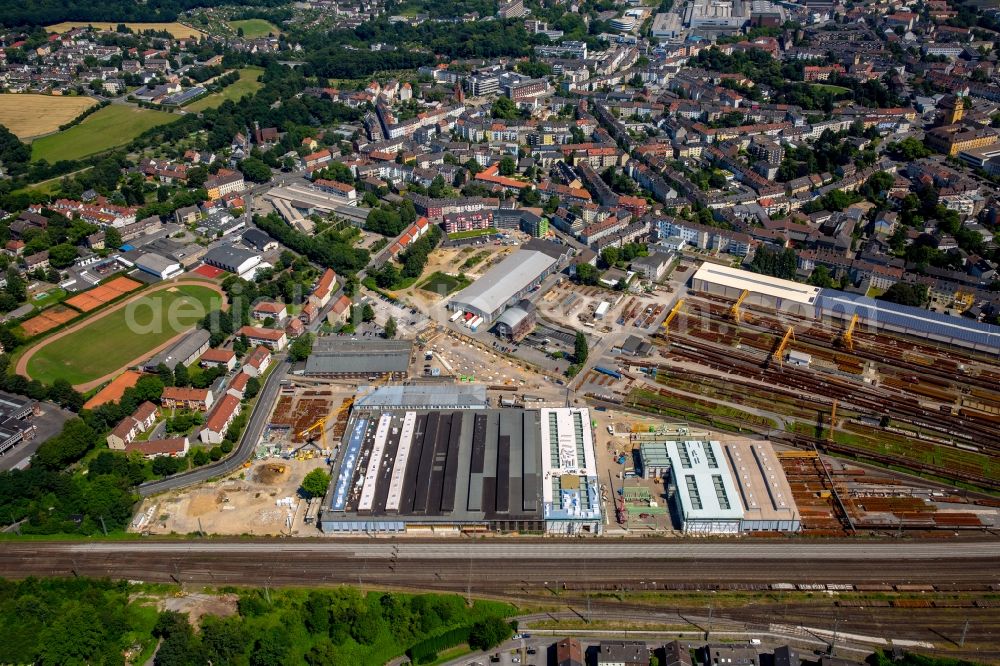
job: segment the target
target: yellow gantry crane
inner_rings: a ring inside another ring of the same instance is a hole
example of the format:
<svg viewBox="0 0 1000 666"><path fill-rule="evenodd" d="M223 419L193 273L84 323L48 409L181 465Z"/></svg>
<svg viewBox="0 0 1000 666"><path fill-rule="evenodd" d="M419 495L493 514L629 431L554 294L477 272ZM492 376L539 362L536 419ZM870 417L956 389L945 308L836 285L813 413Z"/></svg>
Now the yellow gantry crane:
<svg viewBox="0 0 1000 666"><path fill-rule="evenodd" d="M684 303L684 299L682 298L677 301L664 321L661 328L661 334L665 336L668 332L669 326L672 321L680 311Z"/></svg>
<svg viewBox="0 0 1000 666"><path fill-rule="evenodd" d="M794 340L794 335L793 328L789 326L780 343L773 354L773 360L777 361L781 365L783 362L784 351L792 340Z"/></svg>
<svg viewBox="0 0 1000 666"><path fill-rule="evenodd" d="M320 438L322 442L322 450L328 450L327 442L326 429L327 418L324 417L317 420L313 425L298 433L298 437L306 437L314 430L319 429L320 434ZM307 439L306 444L314 443L316 438L314 436Z"/></svg>
<svg viewBox="0 0 1000 666"><path fill-rule="evenodd" d="M845 347L849 350L853 351L854 348L853 333L859 320L859 314L854 314L847 329L846 330L843 335L843 342Z"/></svg>
<svg viewBox="0 0 1000 666"><path fill-rule="evenodd" d="M830 420L830 426L828 432L828 441L833 441L833 433L836 421L835 422L838 403L838 399L834 399L832 405L831 415Z"/></svg>
<svg viewBox="0 0 1000 666"><path fill-rule="evenodd" d="M739 322L741 321L741 307L744 301L749 295L749 290L744 289L739 297L730 310L730 316L734 321Z"/></svg>

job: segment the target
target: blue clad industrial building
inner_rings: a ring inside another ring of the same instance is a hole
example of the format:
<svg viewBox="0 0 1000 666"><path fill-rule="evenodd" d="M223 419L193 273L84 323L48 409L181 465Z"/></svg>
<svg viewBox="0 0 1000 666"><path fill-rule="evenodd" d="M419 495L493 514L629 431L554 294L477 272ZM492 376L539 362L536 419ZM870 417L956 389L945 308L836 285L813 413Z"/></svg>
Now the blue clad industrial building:
<svg viewBox="0 0 1000 666"><path fill-rule="evenodd" d="M1000 327L918 308L870 298L833 289L826 289L721 265L704 263L691 279L692 289L737 300L744 291L749 292L743 303L820 321L832 321L845 328L857 314L859 331L886 332L913 336L945 344L958 346L994 356L1000 356Z"/></svg>

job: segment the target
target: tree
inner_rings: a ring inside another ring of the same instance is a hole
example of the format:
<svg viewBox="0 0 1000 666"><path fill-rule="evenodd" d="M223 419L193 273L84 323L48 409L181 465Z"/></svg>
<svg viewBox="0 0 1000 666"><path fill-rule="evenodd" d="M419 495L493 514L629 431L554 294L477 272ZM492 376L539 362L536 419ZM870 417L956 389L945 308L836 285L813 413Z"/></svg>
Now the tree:
<svg viewBox="0 0 1000 666"><path fill-rule="evenodd" d="M260 380L256 377L250 377L247 382L244 392L244 397L248 400L254 398L259 392L261 388Z"/></svg>
<svg viewBox="0 0 1000 666"><path fill-rule="evenodd" d="M586 362L589 352L589 347L587 339L585 335L582 331L578 331L576 334L574 346L574 357L576 364L582 365Z"/></svg>
<svg viewBox="0 0 1000 666"><path fill-rule="evenodd" d="M809 284L823 288L832 288L834 285L834 281L828 268L823 265L817 265L808 280Z"/></svg>
<svg viewBox="0 0 1000 666"><path fill-rule="evenodd" d="M362 321L367 323L374 321L375 317L375 312L373 308L370 303L365 303L362 308Z"/></svg>
<svg viewBox="0 0 1000 666"><path fill-rule="evenodd" d="M493 118L511 120L519 119L520 115L517 107L511 99L501 96L494 101L491 107L491 114Z"/></svg>
<svg viewBox="0 0 1000 666"><path fill-rule="evenodd" d="M517 165L514 159L509 155L504 157L500 160L499 167L499 173L503 176L512 176L516 173Z"/></svg>
<svg viewBox="0 0 1000 666"><path fill-rule="evenodd" d="M289 347L289 361L298 362L306 360L312 351L313 338L311 333L306 333L295 339Z"/></svg>
<svg viewBox="0 0 1000 666"><path fill-rule="evenodd" d="M188 368L182 363L177 363L174 368L174 386L181 387L189 386L191 382L190 380Z"/></svg>
<svg viewBox="0 0 1000 666"><path fill-rule="evenodd" d="M239 167L246 179L255 183L263 183L268 182L271 178L271 168L260 159L255 157L249 157L240 163Z"/></svg>
<svg viewBox="0 0 1000 666"><path fill-rule="evenodd" d="M174 372L164 363L159 363L156 368L156 372L164 386L174 386Z"/></svg>
<svg viewBox="0 0 1000 666"><path fill-rule="evenodd" d="M590 285L592 286L598 284L600 274L596 267L589 264L582 263L576 266L576 277L579 282L584 285Z"/></svg>
<svg viewBox="0 0 1000 666"><path fill-rule="evenodd" d="M104 243L106 248L116 250L122 246L123 242L120 232L115 227L107 227L105 230L105 239Z"/></svg>
<svg viewBox="0 0 1000 666"><path fill-rule="evenodd" d="M387 321L384 328L384 338L391 339L395 337L397 333L397 323L394 317L390 316Z"/></svg>
<svg viewBox="0 0 1000 666"><path fill-rule="evenodd" d="M378 287L385 289L391 289L400 279L400 274L398 269L395 264L391 262L387 262L380 270L373 272L373 277Z"/></svg>
<svg viewBox="0 0 1000 666"><path fill-rule="evenodd" d="M609 268L615 266L621 258L619 248L615 247L608 247L601 251L601 259L604 265Z"/></svg>
<svg viewBox="0 0 1000 666"><path fill-rule="evenodd" d="M491 617L475 622L470 630L468 642L469 646L475 650L487 651L502 643L513 635L513 629L503 618Z"/></svg>
<svg viewBox="0 0 1000 666"><path fill-rule="evenodd" d="M320 467L309 472L304 478L301 485L301 490L309 497L321 497L325 494L330 482L330 475Z"/></svg>
<svg viewBox="0 0 1000 666"><path fill-rule="evenodd" d="M266 631L254 644L250 657L250 666L272 666L283 663L286 656L291 647L291 642L285 627L276 626Z"/></svg>
<svg viewBox="0 0 1000 666"><path fill-rule="evenodd" d="M73 264L78 255L77 249L73 246L66 243L53 246L49 250L49 256L50 264L56 268L65 268Z"/></svg>
<svg viewBox="0 0 1000 666"><path fill-rule="evenodd" d="M925 285L904 283L900 282L890 286L878 299L903 305L918 307L922 307L928 300L928 287Z"/></svg>

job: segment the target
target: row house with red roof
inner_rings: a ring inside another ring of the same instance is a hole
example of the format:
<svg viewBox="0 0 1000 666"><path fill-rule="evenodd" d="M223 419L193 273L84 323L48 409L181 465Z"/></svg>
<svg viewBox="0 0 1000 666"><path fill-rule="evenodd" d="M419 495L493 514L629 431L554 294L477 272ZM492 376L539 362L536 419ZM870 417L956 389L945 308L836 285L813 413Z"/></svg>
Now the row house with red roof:
<svg viewBox="0 0 1000 666"><path fill-rule="evenodd" d="M276 351L280 351L286 347L288 342L287 336L283 330L264 328L246 325L242 327L236 334L244 336L252 343L258 345L262 345Z"/></svg>
<svg viewBox="0 0 1000 666"><path fill-rule="evenodd" d="M107 437L108 447L113 450L123 450L141 434L151 428L155 422L158 408L152 402L144 401L133 414L124 418L111 432Z"/></svg>

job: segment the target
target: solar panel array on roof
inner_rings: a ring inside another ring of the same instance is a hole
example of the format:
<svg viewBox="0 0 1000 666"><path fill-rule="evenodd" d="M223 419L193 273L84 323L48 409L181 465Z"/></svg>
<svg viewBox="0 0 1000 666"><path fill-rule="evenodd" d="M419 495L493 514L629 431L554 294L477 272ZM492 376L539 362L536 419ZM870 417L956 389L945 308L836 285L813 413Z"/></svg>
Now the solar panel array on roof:
<svg viewBox="0 0 1000 666"><path fill-rule="evenodd" d="M554 475L542 460L541 416L537 410L505 409L386 410L376 416L370 410L353 415L330 489L330 503L320 519L324 530L336 532L357 532L361 523L374 532L396 531L409 525L453 527L459 525L521 531L547 531L550 513L555 509L561 532L601 531L598 483L582 475L593 466L592 442L587 453L576 453L569 467ZM563 420L569 439L558 432L550 447L558 450L558 440L572 450L590 434L580 428L591 425L584 409L565 410ZM550 483L561 474L563 492L551 498ZM565 485L568 480L578 481L572 488ZM553 454L547 446L545 456Z"/></svg>
<svg viewBox="0 0 1000 666"><path fill-rule="evenodd" d="M818 304L822 314L848 320L855 314L859 315L861 326L874 326L878 329L886 329L906 333L922 335L939 341L958 344L1000 355L1000 326L985 324L930 311L922 308L907 306L831 289L822 289Z"/></svg>

